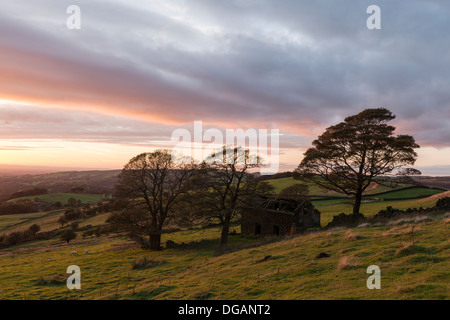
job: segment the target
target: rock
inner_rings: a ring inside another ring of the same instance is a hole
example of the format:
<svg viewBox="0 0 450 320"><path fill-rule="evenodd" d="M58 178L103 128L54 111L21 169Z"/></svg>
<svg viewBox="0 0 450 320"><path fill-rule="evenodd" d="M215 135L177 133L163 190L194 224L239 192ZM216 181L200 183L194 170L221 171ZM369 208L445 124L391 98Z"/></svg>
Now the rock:
<svg viewBox="0 0 450 320"><path fill-rule="evenodd" d="M168 240L166 243L166 249L170 249L177 248L180 246L177 243L171 240Z"/></svg>
<svg viewBox="0 0 450 320"><path fill-rule="evenodd" d="M273 256L269 255L267 256L266 256L262 259L257 261L257 263L263 262L268 260Z"/></svg>
<svg viewBox="0 0 450 320"><path fill-rule="evenodd" d="M315 259L319 259L329 257L331 256L326 253L322 252L316 256Z"/></svg>

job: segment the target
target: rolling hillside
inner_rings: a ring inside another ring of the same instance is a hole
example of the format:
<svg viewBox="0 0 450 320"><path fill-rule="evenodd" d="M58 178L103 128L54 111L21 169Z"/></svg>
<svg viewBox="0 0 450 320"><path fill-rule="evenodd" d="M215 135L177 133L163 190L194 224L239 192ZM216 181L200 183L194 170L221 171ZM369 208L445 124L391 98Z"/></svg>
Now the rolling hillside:
<svg viewBox="0 0 450 320"><path fill-rule="evenodd" d="M163 234L162 243L170 240L186 244L183 249L167 249L156 252L141 249L121 234L82 237L83 231L77 231L77 238L68 245L57 237L47 240L27 242L0 250L0 299L235 299L448 299L450 213L438 213L375 225L365 224L352 229L318 230L306 234L282 237L239 236L240 227L237 223L231 228L238 234L229 236L229 247L225 254L218 254L220 231L218 227L185 229ZM439 198L450 196L450 192L435 188L417 187L386 191L384 187L374 185L362 204L361 211L368 217L389 206L400 209L433 207ZM69 228L58 223L65 210L54 211L0 216L0 235L26 230L33 224L39 224L41 231L62 230ZM324 227L337 213L351 213L352 202L349 198L333 195L332 199L313 201L321 213L321 223ZM75 264L81 267L82 273L82 291L69 291L65 287L66 267ZM382 290L368 290L366 286L367 275L366 268L374 263L382 269ZM96 227L105 225L110 213L102 213L78 220L80 228L90 225ZM269 181L279 190L297 181L287 178ZM77 194L47 194L49 201L63 201L69 197L77 198ZM316 196L329 196L318 188L311 187ZM94 195L85 195L84 201L98 202ZM69 255L71 251L78 251L78 256ZM329 256L318 259L321 253ZM411 241L414 234L414 248Z"/></svg>
<svg viewBox="0 0 450 320"><path fill-rule="evenodd" d="M163 241L192 242L186 249L174 249L152 252L137 248L135 244L122 237L114 236L84 239L78 238L68 245L57 240L43 241L0 251L0 267L1 299L318 299L417 299L448 299L449 255L449 215L400 222L384 226L363 226L350 230L323 231L306 235L274 239L230 236L230 253L219 255L214 254L218 244L219 229L215 228L200 230L188 230L164 235ZM80 266L82 274L82 291L69 291L65 285L64 269L73 264ZM368 290L366 286L366 268L374 263L382 269L382 290ZM411 246L411 228L415 226L415 246L413 252ZM144 261L148 262L143 268L132 268L136 261ZM318 259L317 254L326 253L330 257ZM72 250L79 251L79 256L70 256ZM86 248L89 254L81 254ZM239 227L233 228L239 232Z"/></svg>
<svg viewBox="0 0 450 320"><path fill-rule="evenodd" d="M54 193L52 194L47 194L36 196L29 196L12 199L7 202L15 202L25 200L33 200L37 198L40 200L38 201L53 203L57 202L61 202L62 204L66 204L71 197L76 200L80 200L82 203L87 204L99 202L100 200L104 198L102 195L94 194L88 194L66 193Z"/></svg>

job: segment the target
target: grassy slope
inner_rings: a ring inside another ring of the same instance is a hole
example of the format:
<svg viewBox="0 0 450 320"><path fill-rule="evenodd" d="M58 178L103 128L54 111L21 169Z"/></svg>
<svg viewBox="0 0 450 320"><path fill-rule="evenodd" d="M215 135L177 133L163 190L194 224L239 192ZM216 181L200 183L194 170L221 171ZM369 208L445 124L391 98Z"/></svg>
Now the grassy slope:
<svg viewBox="0 0 450 320"><path fill-rule="evenodd" d="M98 299L178 299L182 298L267 299L345 299L372 298L437 299L448 298L448 286L449 224L442 220L415 222L416 253L404 256L396 253L399 248L410 240L411 225L367 227L353 230L361 238L354 241L345 240L345 231L323 232L263 245L268 239L255 239L238 236L230 236L230 246L238 251L215 258L214 251L218 247L219 229L187 230L164 235L163 241L170 239L179 243L184 242L199 241L196 245L184 250L165 250L161 252L150 252L141 250L122 237L106 237L82 239L81 235L69 246L57 240L28 243L14 248L0 250L0 299L63 299L67 298ZM57 219L62 212L47 213L4 216L0 217L0 231L8 225L17 224L6 232L26 228L33 223L38 223L44 231L57 227ZM69 264L78 264L82 270L83 291L68 293L64 284L50 285L38 285L34 282L41 277L51 277L63 273ZM432 207L440 197L450 196L449 191L421 199L364 203L361 210L367 215L374 214L389 205L402 209L410 207ZM365 286L366 276L365 270L369 264L378 264L382 269L382 290L368 290ZM342 203L318 207L322 214L322 225L326 225L334 214L351 211L351 204ZM144 270L131 270L131 262L144 256L166 263ZM337 270L340 258L354 256L359 265L349 270ZM109 214L103 214L81 221L80 226L87 224L99 225L104 223ZM332 257L319 260L313 259L319 252L327 252ZM89 255L70 256L70 251L76 250L80 253L89 248ZM260 263L255 262L267 255L272 255L273 259ZM238 233L240 227L233 227Z"/></svg>
<svg viewBox="0 0 450 320"><path fill-rule="evenodd" d="M394 208L404 210L410 208L417 208L424 207L422 208L434 207L438 199L446 196L450 196L450 191L446 191L423 199L403 200L389 201L389 200L377 202L370 202L362 203L360 211L365 215L369 217L377 213L388 206L392 206ZM352 212L353 203L349 202L347 203L343 203L325 206L318 206L317 208L321 213L321 222L322 226L326 225L332 220L333 216L339 214L343 212L348 214Z"/></svg>
<svg viewBox="0 0 450 320"><path fill-rule="evenodd" d="M405 244L410 242L411 224L365 227L353 229L353 233L359 235L359 240L346 240L345 231L323 232L302 236L288 237L281 241L259 246L261 240L230 235L230 246L240 250L220 256L214 256L214 250L218 245L219 229L213 228L199 231L191 230L165 235L163 240L172 239L178 242L200 241L197 245L184 250L172 249L159 252L148 252L135 247L126 239L119 237L105 237L76 240L69 246L55 240L31 244L0 252L0 299L64 299L68 298L87 299L192 299L200 298L223 299L448 299L449 255L449 224L447 219L415 221L415 254L405 254L396 252ZM65 273L66 267L73 264L80 266L82 274L82 292L68 292L65 284L49 285L39 285L35 282L41 277L52 277L59 273ZM381 267L381 290L367 290L366 285L366 268L373 263ZM131 262L144 256L164 263L144 270L131 270ZM357 266L346 270L338 270L339 260L353 255ZM314 257L321 252L327 252L331 257L318 260ZM76 250L80 253L89 248L89 254L70 256L70 251ZM256 262L268 255L273 256L267 262ZM253 248L241 249L254 244Z"/></svg>

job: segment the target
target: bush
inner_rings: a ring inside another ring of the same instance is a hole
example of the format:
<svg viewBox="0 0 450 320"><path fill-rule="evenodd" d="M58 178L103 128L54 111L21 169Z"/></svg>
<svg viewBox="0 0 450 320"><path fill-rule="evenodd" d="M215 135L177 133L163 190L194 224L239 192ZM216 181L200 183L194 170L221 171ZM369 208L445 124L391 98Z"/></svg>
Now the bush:
<svg viewBox="0 0 450 320"><path fill-rule="evenodd" d="M30 226L28 230L29 230L32 235L36 235L41 229L39 225L35 224L34 224Z"/></svg>
<svg viewBox="0 0 450 320"><path fill-rule="evenodd" d="M62 227L66 224L67 224L68 221L67 220L65 217L66 216L61 216L58 220L57 222L62 225L60 226Z"/></svg>
<svg viewBox="0 0 450 320"><path fill-rule="evenodd" d="M76 238L76 233L71 229L64 231L61 235L60 239L63 241L65 241L69 244L70 241Z"/></svg>
<svg viewBox="0 0 450 320"><path fill-rule="evenodd" d="M23 232L12 232L5 237L4 241L7 246L11 246L16 245L24 241L24 236Z"/></svg>
<svg viewBox="0 0 450 320"><path fill-rule="evenodd" d="M67 221L71 221L81 219L83 216L82 212L79 210L68 210L64 213L64 217Z"/></svg>
<svg viewBox="0 0 450 320"><path fill-rule="evenodd" d="M328 228L339 226L355 226L366 221L366 217L362 214L360 213L347 215L343 213L340 214L335 216L333 216L333 220L325 227Z"/></svg>

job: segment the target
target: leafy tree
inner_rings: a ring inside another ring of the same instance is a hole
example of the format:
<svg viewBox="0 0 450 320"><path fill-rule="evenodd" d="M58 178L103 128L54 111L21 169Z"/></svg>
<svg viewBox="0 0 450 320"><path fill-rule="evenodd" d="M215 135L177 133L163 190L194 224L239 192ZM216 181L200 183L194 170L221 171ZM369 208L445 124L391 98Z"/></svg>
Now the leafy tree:
<svg viewBox="0 0 450 320"><path fill-rule="evenodd" d="M58 218L58 223L62 225L60 226L63 227L68 222L64 216L60 216L59 220Z"/></svg>
<svg viewBox="0 0 450 320"><path fill-rule="evenodd" d="M69 198L67 204L67 205L71 207L75 207L77 204L77 200L74 198Z"/></svg>
<svg viewBox="0 0 450 320"><path fill-rule="evenodd" d="M114 224L120 229L125 230L144 246L154 250L159 250L161 246L161 235L164 227L175 213L173 209L181 197L179 196L186 192L185 184L195 173L195 168L192 164L178 163L173 161L171 153L167 150L157 150L151 153L143 153L131 159L124 167L118 179L119 180L116 186L116 197L121 198L133 199L126 210L119 214L113 215L109 221ZM150 236L150 243L147 245L143 237Z"/></svg>
<svg viewBox="0 0 450 320"><path fill-rule="evenodd" d="M76 233L71 229L67 229L69 230L66 230L61 234L61 238L59 238L63 241L65 241L69 244L70 241L76 238Z"/></svg>
<svg viewBox="0 0 450 320"><path fill-rule="evenodd" d="M30 226L28 230L29 230L32 235L34 235L40 231L41 229L39 225L35 224L34 224Z"/></svg>
<svg viewBox="0 0 450 320"><path fill-rule="evenodd" d="M396 117L388 110L383 108L366 109L358 114L348 117L342 122L329 128L313 142L313 146L304 153L304 157L296 171L297 177L311 181L324 188L349 195L354 197L353 213L359 213L363 193L372 182L391 185L401 180L392 179L392 175L402 176L420 174L418 170L402 167L415 164L417 155L414 149L419 147L412 136L406 135L394 135L395 128L387 123Z"/></svg>

